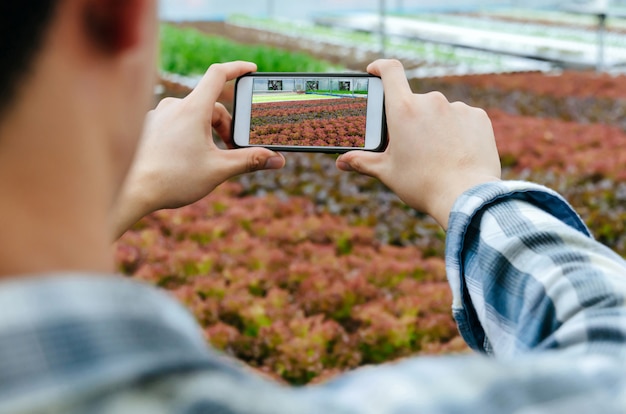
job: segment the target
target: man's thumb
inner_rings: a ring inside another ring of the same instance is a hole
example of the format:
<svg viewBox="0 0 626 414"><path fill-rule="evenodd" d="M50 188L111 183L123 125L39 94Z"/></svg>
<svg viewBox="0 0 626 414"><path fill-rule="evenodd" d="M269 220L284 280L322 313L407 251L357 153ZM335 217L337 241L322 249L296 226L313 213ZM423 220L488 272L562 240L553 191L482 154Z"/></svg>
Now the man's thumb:
<svg viewBox="0 0 626 414"><path fill-rule="evenodd" d="M382 153L378 153L365 151L351 151L339 157L336 162L337 168L343 171L353 171L378 178L380 171Z"/></svg>
<svg viewBox="0 0 626 414"><path fill-rule="evenodd" d="M261 170L273 170L282 168L285 164L285 160L282 155L273 151L263 148L241 148L243 149L223 150L229 163L228 172L229 176L233 176L245 173Z"/></svg>

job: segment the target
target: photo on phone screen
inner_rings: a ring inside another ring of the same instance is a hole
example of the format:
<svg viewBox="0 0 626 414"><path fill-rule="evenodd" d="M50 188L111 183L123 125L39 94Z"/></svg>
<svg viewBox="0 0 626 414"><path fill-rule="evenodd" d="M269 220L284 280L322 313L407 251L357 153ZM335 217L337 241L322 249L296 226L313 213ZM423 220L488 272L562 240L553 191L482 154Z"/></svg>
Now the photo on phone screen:
<svg viewBox="0 0 626 414"><path fill-rule="evenodd" d="M319 78L281 79L255 78L253 84L250 136L249 144L254 145L320 146L341 147L364 147L367 109L368 78Z"/></svg>
<svg viewBox="0 0 626 414"><path fill-rule="evenodd" d="M274 74L269 75L255 74L243 82L237 82L234 141L239 146L260 146L293 149L303 148L314 149L376 149L380 147L383 139L382 86L379 78L369 76L302 74L297 76ZM372 83L376 84L375 103L372 104Z"/></svg>

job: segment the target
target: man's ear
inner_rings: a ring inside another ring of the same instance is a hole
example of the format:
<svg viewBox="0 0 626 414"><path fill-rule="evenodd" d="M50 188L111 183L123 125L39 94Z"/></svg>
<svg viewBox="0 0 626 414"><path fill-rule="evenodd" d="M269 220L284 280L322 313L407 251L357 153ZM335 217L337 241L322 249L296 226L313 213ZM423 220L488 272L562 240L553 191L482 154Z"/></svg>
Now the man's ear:
<svg viewBox="0 0 626 414"><path fill-rule="evenodd" d="M141 40L141 18L146 9L146 2L155 0L86 0L84 4L84 22L86 32L90 40L103 52L117 54L135 46Z"/></svg>

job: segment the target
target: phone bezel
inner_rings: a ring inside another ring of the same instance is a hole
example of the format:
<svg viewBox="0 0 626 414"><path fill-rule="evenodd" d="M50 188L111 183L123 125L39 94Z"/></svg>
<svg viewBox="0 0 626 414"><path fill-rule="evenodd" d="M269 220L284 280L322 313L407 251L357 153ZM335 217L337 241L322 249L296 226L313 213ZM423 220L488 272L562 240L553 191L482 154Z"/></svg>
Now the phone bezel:
<svg viewBox="0 0 626 414"><path fill-rule="evenodd" d="M380 152L386 148L387 142L387 136L384 103L384 94L382 81L378 76L362 73L305 73L283 72L254 72L242 76L237 79L235 84L232 129L232 142L236 148L255 147L263 147L277 151L337 153L343 153L354 150L362 150ZM345 78L367 78L375 81L368 84L368 98L366 120L366 128L365 147L332 147L310 146L260 145L249 145L250 133L250 118L252 106L253 79L260 78L276 78L280 80L291 78L320 78L324 77Z"/></svg>

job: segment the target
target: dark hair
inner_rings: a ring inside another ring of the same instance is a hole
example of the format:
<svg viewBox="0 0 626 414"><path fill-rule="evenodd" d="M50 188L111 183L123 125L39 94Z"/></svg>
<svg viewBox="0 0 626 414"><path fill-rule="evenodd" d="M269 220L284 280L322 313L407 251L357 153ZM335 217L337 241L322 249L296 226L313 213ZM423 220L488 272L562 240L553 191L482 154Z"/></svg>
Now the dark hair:
<svg viewBox="0 0 626 414"><path fill-rule="evenodd" d="M44 39L45 34L51 22L58 0L0 0L0 116L4 113L7 107L15 97L19 85L29 73L33 61Z"/></svg>

